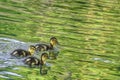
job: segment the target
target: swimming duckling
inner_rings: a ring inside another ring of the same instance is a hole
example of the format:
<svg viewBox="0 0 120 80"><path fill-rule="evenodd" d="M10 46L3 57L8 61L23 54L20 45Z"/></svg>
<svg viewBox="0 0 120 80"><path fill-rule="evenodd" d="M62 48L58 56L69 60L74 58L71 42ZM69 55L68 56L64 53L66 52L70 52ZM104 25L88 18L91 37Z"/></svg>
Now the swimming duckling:
<svg viewBox="0 0 120 80"><path fill-rule="evenodd" d="M45 64L46 64L46 59L48 59L48 54L46 53L42 53L40 59L39 59L35 57L29 57L24 60L24 63L30 66L31 67L39 66L40 68L40 74L43 75L47 74L48 68Z"/></svg>
<svg viewBox="0 0 120 80"><path fill-rule="evenodd" d="M48 54L46 53L42 53L39 60L38 58L31 56L29 57L24 60L24 63L30 66L31 67L42 65L44 65L46 63L46 59L48 59Z"/></svg>
<svg viewBox="0 0 120 80"><path fill-rule="evenodd" d="M47 74L49 68L47 68L49 67L45 65L46 63L46 59L48 59L48 55L49 54L45 53L40 56L42 56L44 57L41 57L40 64L39 68L40 66L40 74L43 75Z"/></svg>
<svg viewBox="0 0 120 80"><path fill-rule="evenodd" d="M47 51L53 49L54 46L58 44L58 41L56 37L51 37L50 40L50 44L49 45L45 44L36 44L35 46L37 51Z"/></svg>
<svg viewBox="0 0 120 80"><path fill-rule="evenodd" d="M36 49L35 46L31 45L30 46L28 50L29 51L22 49L17 49L12 52L11 55L17 57L25 57L31 55L33 55Z"/></svg>

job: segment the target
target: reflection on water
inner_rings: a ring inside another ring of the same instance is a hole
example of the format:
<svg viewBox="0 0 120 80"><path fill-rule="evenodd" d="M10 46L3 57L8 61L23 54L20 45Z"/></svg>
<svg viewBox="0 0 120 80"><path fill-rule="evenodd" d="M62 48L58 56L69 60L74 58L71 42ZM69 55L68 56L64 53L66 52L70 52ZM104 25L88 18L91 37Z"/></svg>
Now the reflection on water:
<svg viewBox="0 0 120 80"><path fill-rule="evenodd" d="M14 76L22 78L24 77L16 73L5 71L1 71L0 74L0 78L3 78L8 80L12 78L6 77L9 75L10 76Z"/></svg>
<svg viewBox="0 0 120 80"><path fill-rule="evenodd" d="M0 74L4 74L11 75L19 77L23 77L22 76L12 72L2 71L1 70ZM6 77L5 76L5 78L6 78Z"/></svg>
<svg viewBox="0 0 120 80"><path fill-rule="evenodd" d="M100 58L93 58L93 60L98 61L104 62L107 63L115 63L110 60L108 60Z"/></svg>
<svg viewBox="0 0 120 80"><path fill-rule="evenodd" d="M10 78L2 75L0 75L0 76L2 78L8 79Z"/></svg>

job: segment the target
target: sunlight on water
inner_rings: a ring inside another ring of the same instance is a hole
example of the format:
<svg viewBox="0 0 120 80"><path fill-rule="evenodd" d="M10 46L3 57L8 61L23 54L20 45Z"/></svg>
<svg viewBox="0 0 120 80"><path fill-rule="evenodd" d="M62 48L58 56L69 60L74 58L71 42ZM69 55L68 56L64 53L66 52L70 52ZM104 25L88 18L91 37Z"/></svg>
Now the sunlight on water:
<svg viewBox="0 0 120 80"><path fill-rule="evenodd" d="M24 77L20 75L12 72L5 71L1 71L0 74L1 79L2 78L9 79L11 78L7 77L9 74L10 76L14 76L22 78ZM8 75L6 76L2 76L4 75Z"/></svg>
<svg viewBox="0 0 120 80"><path fill-rule="evenodd" d="M22 61L23 61L24 58L22 59L13 58L10 54L13 50L18 49L26 49L27 50L29 45L31 44L29 42L27 45L27 43L12 39L6 38L0 38L0 47L1 45L0 50L0 58L1 62L0 60L0 65L1 69L3 67L13 66L18 65L24 65Z"/></svg>
<svg viewBox="0 0 120 80"><path fill-rule="evenodd" d="M26 66L23 62L24 58L20 59L18 59L14 57L13 57L9 54L14 50L19 48L24 49L26 49L27 51L27 49L30 44L29 42L27 45L27 43L12 39L6 38L0 38L0 47L1 45L0 50L0 68L13 67L13 70L19 70L19 68L15 68L14 66ZM3 75L8 75L20 77L22 78L22 76L18 74L12 72L4 71L0 71L0 76L1 78L10 79L9 77Z"/></svg>
<svg viewBox="0 0 120 80"><path fill-rule="evenodd" d="M14 76L22 77L22 76L12 72L11 72L4 71L0 72L0 74L6 74Z"/></svg>
<svg viewBox="0 0 120 80"><path fill-rule="evenodd" d="M0 75L0 76L2 78L8 79L10 78L2 75Z"/></svg>
<svg viewBox="0 0 120 80"><path fill-rule="evenodd" d="M0 42L9 42L20 43L25 44L25 42L22 42L14 39L6 38L0 38Z"/></svg>
<svg viewBox="0 0 120 80"><path fill-rule="evenodd" d="M100 58L93 58L93 60L98 61L104 62L107 63L115 63L110 60L108 60Z"/></svg>

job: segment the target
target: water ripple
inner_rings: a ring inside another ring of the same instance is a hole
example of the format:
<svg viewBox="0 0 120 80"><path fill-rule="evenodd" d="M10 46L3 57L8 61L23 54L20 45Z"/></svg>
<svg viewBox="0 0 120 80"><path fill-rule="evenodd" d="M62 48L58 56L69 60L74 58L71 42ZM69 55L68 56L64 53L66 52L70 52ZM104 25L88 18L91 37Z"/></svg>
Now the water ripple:
<svg viewBox="0 0 120 80"><path fill-rule="evenodd" d="M6 38L0 38L0 68L4 68L5 67L19 65L23 66L24 65L22 61L23 61L24 58L22 59L13 58L10 54L13 50L20 48L22 49L26 49L27 50L29 45L32 43L27 43L19 41L14 39Z"/></svg>
<svg viewBox="0 0 120 80"><path fill-rule="evenodd" d="M11 72L5 71L1 71L0 74L5 74L14 76L21 77L23 77L21 75ZM9 77L5 77L3 78L7 78ZM2 75L2 77L3 77L3 76Z"/></svg>

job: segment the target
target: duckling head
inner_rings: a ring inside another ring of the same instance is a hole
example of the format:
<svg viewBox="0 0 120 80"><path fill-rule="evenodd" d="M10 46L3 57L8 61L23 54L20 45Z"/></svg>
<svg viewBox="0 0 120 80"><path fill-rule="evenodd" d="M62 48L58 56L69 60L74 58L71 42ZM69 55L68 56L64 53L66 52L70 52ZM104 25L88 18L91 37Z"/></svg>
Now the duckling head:
<svg viewBox="0 0 120 80"><path fill-rule="evenodd" d="M30 45L29 49L27 50L29 51L31 55L33 55L36 49L34 45Z"/></svg>
<svg viewBox="0 0 120 80"><path fill-rule="evenodd" d="M59 44L57 38L55 37L51 37L50 40L50 44L53 46Z"/></svg>
<svg viewBox="0 0 120 80"><path fill-rule="evenodd" d="M41 56L41 60L42 64L45 64L46 63L46 59L48 59L48 54L46 53L42 53Z"/></svg>

